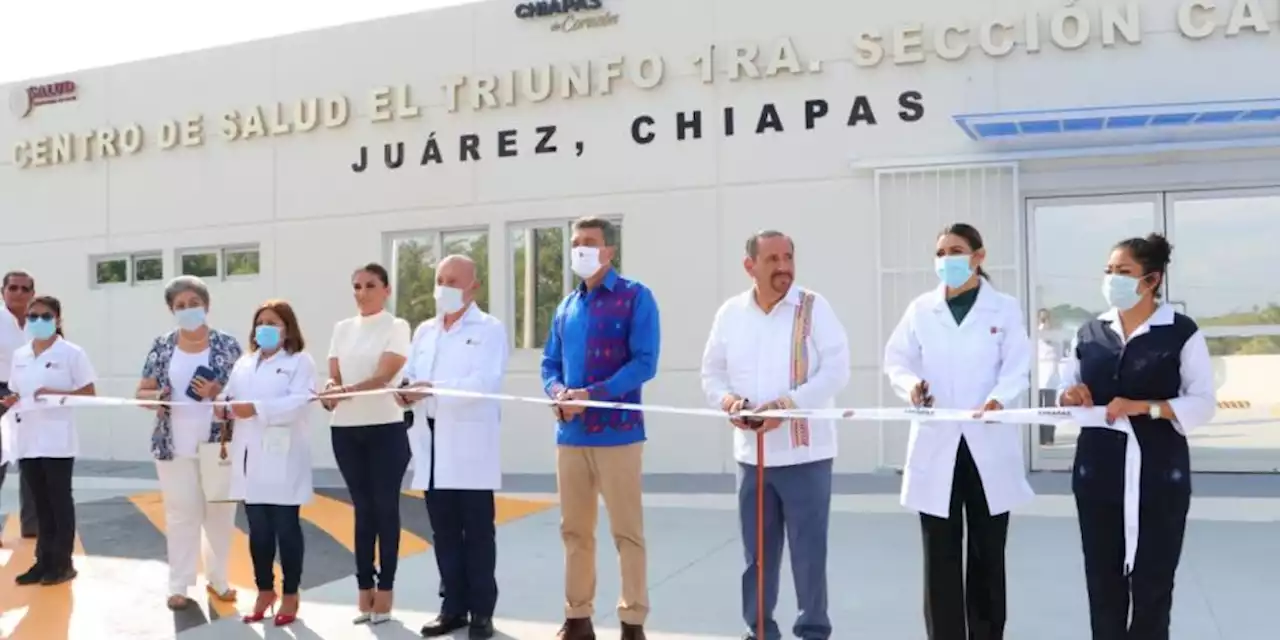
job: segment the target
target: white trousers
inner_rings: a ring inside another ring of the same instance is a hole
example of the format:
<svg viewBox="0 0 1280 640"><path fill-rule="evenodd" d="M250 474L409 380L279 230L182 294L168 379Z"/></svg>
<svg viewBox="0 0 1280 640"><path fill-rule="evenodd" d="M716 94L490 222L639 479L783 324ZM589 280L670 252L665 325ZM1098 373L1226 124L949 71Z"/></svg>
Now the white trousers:
<svg viewBox="0 0 1280 640"><path fill-rule="evenodd" d="M169 587L171 595L186 595L188 589L197 583L198 563L202 554L206 577L210 586L220 593L230 588L227 570L236 509L236 503L210 503L205 500L197 458L176 458L170 461L157 461L157 472L162 494L165 514L168 563L170 567Z"/></svg>

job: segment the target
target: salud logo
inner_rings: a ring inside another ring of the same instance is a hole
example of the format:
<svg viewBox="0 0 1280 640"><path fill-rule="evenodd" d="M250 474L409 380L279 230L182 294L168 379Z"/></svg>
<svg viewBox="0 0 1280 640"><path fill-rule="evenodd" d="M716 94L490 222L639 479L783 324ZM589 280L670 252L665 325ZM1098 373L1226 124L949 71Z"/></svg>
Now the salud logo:
<svg viewBox="0 0 1280 640"><path fill-rule="evenodd" d="M25 118L38 106L73 101L78 98L78 87L74 81L63 81L23 88L15 87L9 95L9 104L11 112L18 118Z"/></svg>
<svg viewBox="0 0 1280 640"><path fill-rule="evenodd" d="M18 118L24 118L32 112L33 107L26 89L19 87L14 87L11 91L9 97L8 104L13 115Z"/></svg>

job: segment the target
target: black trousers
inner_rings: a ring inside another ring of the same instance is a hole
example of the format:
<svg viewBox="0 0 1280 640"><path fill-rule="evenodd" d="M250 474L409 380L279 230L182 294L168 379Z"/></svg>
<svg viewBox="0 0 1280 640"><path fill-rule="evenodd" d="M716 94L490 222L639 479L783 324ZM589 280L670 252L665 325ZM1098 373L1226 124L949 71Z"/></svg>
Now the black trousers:
<svg viewBox="0 0 1280 640"><path fill-rule="evenodd" d="M355 554L358 588L362 590L375 589L389 591L393 589L399 554L401 523L399 502L401 488L411 455L405 422L401 421L389 424L330 428L331 439L337 465L351 496L355 519ZM375 547L379 556L375 570Z"/></svg>
<svg viewBox="0 0 1280 640"><path fill-rule="evenodd" d="M433 547L441 579L440 594L443 599L440 613L449 616L493 617L499 592L496 579L496 556L495 496L492 490L435 489L434 464L434 446L431 455L433 473L424 496L433 534ZM434 420L428 419L429 428L434 432Z"/></svg>
<svg viewBox="0 0 1280 640"><path fill-rule="evenodd" d="M24 538L37 536L38 522L29 485L23 480L19 471L19 483L20 505L19 509L21 534ZM9 464L0 465L0 487L3 487ZM0 397L7 396L10 392L7 382L0 382ZM0 406L0 416L3 416L7 408Z"/></svg>
<svg viewBox="0 0 1280 640"><path fill-rule="evenodd" d="M286 596L298 593L303 568L304 542L299 515L300 507L295 505L245 504L245 510L249 528L249 544L256 586L259 591L274 591L274 564L278 548L282 574L282 591Z"/></svg>
<svg viewBox="0 0 1280 640"><path fill-rule="evenodd" d="M1165 640L1169 638L1175 574L1182 552L1191 492L1173 483L1162 492L1159 482L1143 482L1139 515L1140 540L1132 574L1127 577L1123 574L1124 546L1123 502L1121 494L1097 495L1076 490L1076 501L1084 559L1093 640Z"/></svg>
<svg viewBox="0 0 1280 640"><path fill-rule="evenodd" d="M38 520L38 531L36 549L36 565L49 575L55 575L73 568L72 557L76 532L76 516L72 488L74 458L30 458L22 460L20 467L22 478L32 492L34 509Z"/></svg>
<svg viewBox="0 0 1280 640"><path fill-rule="evenodd" d="M1006 585L1005 552L1009 522L1009 513L993 516L989 512L980 474L963 436L958 449L953 478L949 518L920 514L924 548L924 614L928 640L1000 640L1003 636L1006 620ZM968 528L967 544L965 538L965 524Z"/></svg>

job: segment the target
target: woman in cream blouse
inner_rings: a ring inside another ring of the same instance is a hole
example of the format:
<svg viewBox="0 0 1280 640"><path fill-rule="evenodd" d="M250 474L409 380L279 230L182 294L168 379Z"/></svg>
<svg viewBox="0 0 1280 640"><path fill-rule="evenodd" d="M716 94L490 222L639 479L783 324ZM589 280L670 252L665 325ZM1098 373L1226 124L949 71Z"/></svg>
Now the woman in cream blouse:
<svg viewBox="0 0 1280 640"><path fill-rule="evenodd" d="M258 595L252 614L243 617L246 623L260 622L277 600L274 571L277 547L283 575L281 607L273 622L277 626L285 626L295 621L299 605L299 588L303 565L304 545L299 508L312 497L312 477L309 429L309 402L314 394L316 369L313 359L304 351L305 343L297 318L289 303L274 299L260 306L254 316L248 352L234 365L224 397L233 404L218 407L219 418L235 420L230 498L244 501L249 528L249 545Z"/></svg>
<svg viewBox="0 0 1280 640"><path fill-rule="evenodd" d="M346 398L325 399L326 395L381 389L395 382L409 355L411 333L408 323L384 310L390 293L388 273L381 265L371 263L354 272L352 283L359 315L338 322L334 329L328 360L329 380L321 397L322 406L332 411L331 434L334 455L354 505L356 574L359 592L357 624L389 621L401 532L399 504L401 487L411 454L403 411L391 394ZM375 546L379 556L375 569Z"/></svg>

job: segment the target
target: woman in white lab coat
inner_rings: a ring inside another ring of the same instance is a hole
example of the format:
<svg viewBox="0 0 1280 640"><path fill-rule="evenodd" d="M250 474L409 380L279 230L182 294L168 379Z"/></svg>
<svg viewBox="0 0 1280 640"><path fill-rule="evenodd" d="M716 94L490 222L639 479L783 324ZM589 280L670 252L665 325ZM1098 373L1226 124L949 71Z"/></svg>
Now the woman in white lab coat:
<svg viewBox="0 0 1280 640"><path fill-rule="evenodd" d="M976 422L912 424L901 496L902 505L921 513L925 577L924 604L926 629L930 640L988 640L1002 638L1006 619L1005 554L1009 512L1034 497L1025 475L1022 430L1019 426ZM991 285L981 267L986 254L980 233L969 224L957 223L942 230L936 244L935 268L941 281L939 287L913 300L886 345L884 369L896 393L914 405L982 412L1010 407L1028 390L1032 352L1019 302Z"/></svg>
<svg viewBox="0 0 1280 640"><path fill-rule="evenodd" d="M72 488L73 467L78 447L75 410L69 407L24 411L25 407L36 407L42 394L55 394L94 396L96 375L82 348L62 338L60 301L52 296L39 296L28 304L25 329L29 342L15 351L8 379L12 393L3 399L3 404L15 410L3 418L11 424L12 458L19 460L23 483L30 488L38 523L38 530L34 566L14 579L17 585L56 585L72 580L77 576L72 560L76 527L76 516Z"/></svg>
<svg viewBox="0 0 1280 640"><path fill-rule="evenodd" d="M287 302L273 299L260 306L254 316L249 352L234 365L225 394L231 404L220 408L220 418L235 420L231 498L244 501L249 527L249 543L258 595L252 614L243 617L246 623L261 621L276 601L274 567L277 546L283 575L281 608L273 620L276 626L288 625L296 619L304 552L303 537L299 516L300 506L310 501L313 492L309 435L309 403L314 395L316 371L313 359L304 350L305 342L294 312Z"/></svg>

